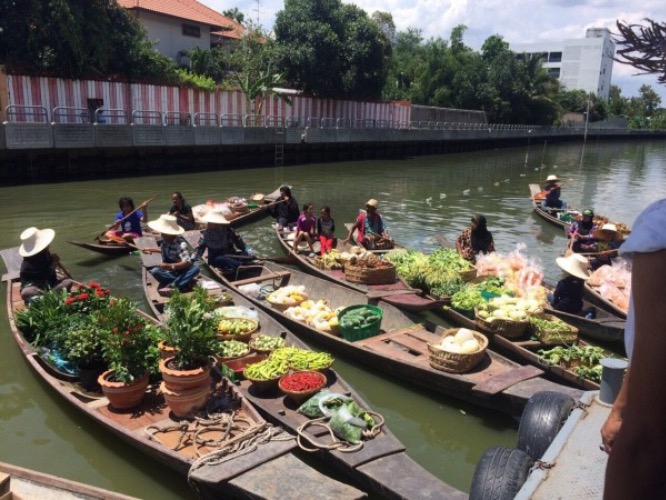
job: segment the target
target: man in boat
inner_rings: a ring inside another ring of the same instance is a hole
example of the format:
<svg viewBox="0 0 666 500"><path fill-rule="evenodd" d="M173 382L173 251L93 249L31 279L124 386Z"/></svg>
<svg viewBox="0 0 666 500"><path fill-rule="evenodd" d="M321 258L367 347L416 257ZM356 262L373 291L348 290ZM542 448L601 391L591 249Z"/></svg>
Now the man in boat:
<svg viewBox="0 0 666 500"><path fill-rule="evenodd" d="M207 224L207 228L202 231L196 250L197 258L201 258L206 250L208 251L207 257L207 261L210 266L215 267L225 272L229 272L236 271L243 261L248 261L252 259L242 238L231 226L229 221L220 213L210 211L203 216L201 220Z"/></svg>
<svg viewBox="0 0 666 500"><path fill-rule="evenodd" d="M118 203L120 210L115 217L115 221L111 228L105 235L108 239L120 244L133 243L134 239L142 236L142 229L141 224L147 222L148 218L147 207L147 203L142 203L136 210L132 198L126 197L121 197Z"/></svg>
<svg viewBox="0 0 666 500"><path fill-rule="evenodd" d="M152 274L162 286L158 291L160 295L169 296L174 288L182 292L191 292L194 280L200 271L197 265L193 263L186 242L181 236L184 232L183 228L178 225L177 220L173 215L163 214L159 219L148 222L148 226L161 234L162 243L160 248L150 247L141 250L145 253L155 253L160 252L162 256L162 263L150 270Z"/></svg>
<svg viewBox="0 0 666 500"><path fill-rule="evenodd" d="M394 245L393 241L389 236L383 218L378 210L378 201L375 199L369 199L366 204L366 210L360 213L354 224L350 229L348 234L344 242L349 243L354 231L358 229L357 238L358 242L364 247L369 250L378 250L391 249Z"/></svg>
<svg viewBox="0 0 666 500"><path fill-rule="evenodd" d="M580 255L574 253L567 257L558 257L556 260L557 265L563 270L566 276L558 282L555 291L548 296L549 301L554 309L572 314L581 314L583 309L583 303L584 283L590 276L588 269L588 262L586 258Z"/></svg>
<svg viewBox="0 0 666 500"><path fill-rule="evenodd" d="M622 235L614 224L608 223L603 225L600 229L594 230L593 235L596 243L595 248L597 254L594 259L590 262L590 266L593 271L604 265L611 265L612 258L617 255L617 251L623 243L624 239Z"/></svg>
<svg viewBox="0 0 666 500"><path fill-rule="evenodd" d="M561 192L561 187L559 183L560 179L555 175L549 175L546 180L546 184L542 187L542 191L545 192L545 198L543 204L543 208L551 208L560 209L565 208L564 204L560 198Z"/></svg>
<svg viewBox="0 0 666 500"><path fill-rule="evenodd" d="M586 252L592 252L596 251L596 243L594 233L597 227L593 220L594 216L593 210L589 209L585 209L582 213L582 220L575 220L571 225L568 232L568 236L573 239L572 246L572 251L577 253Z"/></svg>
<svg viewBox="0 0 666 500"><path fill-rule="evenodd" d="M72 280L68 278L61 279L57 277L56 269L60 264L60 259L58 255L49 251L49 247L55 236L55 231L51 229L40 230L35 227L30 227L22 232L20 236L21 242L19 249L19 254L23 259L20 269L20 275L21 284L20 295L26 304L49 289L56 290L65 289L69 290L73 284Z"/></svg>
<svg viewBox="0 0 666 500"><path fill-rule="evenodd" d="M194 215L191 207L184 199L182 193L177 191L172 193L171 199L172 201L172 205L169 210L169 214L175 216L177 219L178 225L182 227L186 231L195 229Z"/></svg>

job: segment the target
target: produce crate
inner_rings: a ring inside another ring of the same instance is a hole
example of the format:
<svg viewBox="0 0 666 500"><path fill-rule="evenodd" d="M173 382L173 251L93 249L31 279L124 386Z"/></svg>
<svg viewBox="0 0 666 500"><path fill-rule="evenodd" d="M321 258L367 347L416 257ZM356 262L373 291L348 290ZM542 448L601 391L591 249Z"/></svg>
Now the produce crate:
<svg viewBox="0 0 666 500"><path fill-rule="evenodd" d="M478 311L475 311L475 316L476 324L483 329L490 330L492 333L501 335L507 338L519 338L525 334L529 326L529 320L524 320L520 321L516 320L496 319L491 322L478 316Z"/></svg>
<svg viewBox="0 0 666 500"><path fill-rule="evenodd" d="M376 335L380 333L383 314L382 310L376 306L362 304L364 305L355 305L345 308L338 313L338 317L340 322L340 331L343 337L346 340L351 342L365 339ZM342 318L351 311L361 309L371 309L372 310L379 314L379 319L373 323L360 327L342 327Z"/></svg>
<svg viewBox="0 0 666 500"><path fill-rule="evenodd" d="M390 267L374 268L355 266L349 263L344 267L345 271L345 279L350 282L358 283L362 283L370 285L387 284L394 283L397 279L397 274L395 266L391 265Z"/></svg>
<svg viewBox="0 0 666 500"><path fill-rule="evenodd" d="M570 325L553 315L543 313L534 316L544 320L557 322L568 328L568 332L564 332L559 330L549 330L537 329L533 323L530 323L530 328L533 334L538 338L541 343L549 345L566 345L576 343L578 339L579 330L575 326Z"/></svg>

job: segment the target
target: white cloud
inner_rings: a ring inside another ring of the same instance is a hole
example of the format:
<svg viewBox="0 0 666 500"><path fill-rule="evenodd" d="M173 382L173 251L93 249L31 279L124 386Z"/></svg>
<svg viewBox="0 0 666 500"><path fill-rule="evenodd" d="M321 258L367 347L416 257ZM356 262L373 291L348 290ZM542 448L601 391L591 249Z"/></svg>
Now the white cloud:
<svg viewBox="0 0 666 500"><path fill-rule="evenodd" d="M452 28L463 23L468 27L464 37L465 43L478 51L486 38L497 33L510 43L577 38L583 38L588 27L607 27L614 33L616 20L638 23L647 17L661 23L666 21L666 2L659 0L527 0L342 0L346 3L356 4L370 14L377 10L390 12L399 31L403 31L410 27L421 29L425 39L440 37L448 40ZM240 0L233 4L226 0L198 0L202 3L220 12L235 6L249 18L260 23L266 30L272 28L277 12L284 8L284 0ZM636 71L630 67L615 62L613 69L613 84L621 86L624 98L637 95L639 86L649 84L662 98L662 105L666 106L666 86L658 84L655 76L632 76Z"/></svg>

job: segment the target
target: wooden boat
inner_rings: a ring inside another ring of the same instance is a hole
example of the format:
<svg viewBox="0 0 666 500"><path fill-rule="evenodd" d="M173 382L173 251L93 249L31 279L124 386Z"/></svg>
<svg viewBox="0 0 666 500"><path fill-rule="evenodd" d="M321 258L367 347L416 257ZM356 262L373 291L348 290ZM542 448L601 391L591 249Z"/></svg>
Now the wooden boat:
<svg viewBox="0 0 666 500"><path fill-rule="evenodd" d="M403 248L399 244L392 240L393 242L393 246L392 248L373 250L367 250L379 255L380 255L388 252L396 248ZM352 241L357 245L363 247L358 239L358 231L354 231L352 234ZM346 230L349 231L353 227L354 223L345 223L344 225Z"/></svg>
<svg viewBox="0 0 666 500"><path fill-rule="evenodd" d="M599 292L597 287L594 287L587 283L585 283L584 292L584 298L594 305L622 319L626 320L627 312L611 301L603 297Z"/></svg>
<svg viewBox="0 0 666 500"><path fill-rule="evenodd" d="M604 342L615 342L622 341L624 337L625 319L612 312L596 307L596 318L589 319L579 315L568 313L551 308L546 308L545 311L550 314L555 315L570 325L579 329L580 333L592 339ZM594 305L589 301L583 300L583 310L587 310ZM544 282L542 285L550 291L554 291L555 286Z"/></svg>
<svg viewBox="0 0 666 500"><path fill-rule="evenodd" d="M489 350L481 363L470 372L463 374L453 374L437 370L430 366L427 343L437 343L444 328L438 326L420 324L394 306L382 300L377 304L383 311L382 330L379 335L355 342L348 341L341 337L318 330L302 322L292 319L271 307L266 301L251 297L245 297L250 301L278 319L306 341L316 343L332 353L337 353L353 361L430 390L484 407L511 413L520 413L529 398L538 391L547 390L559 391L578 397L581 391L546 380L540 376L544 371L532 366L523 366ZM285 268L276 264L264 263L262 275L252 280L263 285L288 282L292 285L303 285L312 299L328 299L332 308L367 303L368 299L365 294L299 271ZM233 282L226 280L224 284L242 294L238 287L249 280Z"/></svg>
<svg viewBox="0 0 666 500"><path fill-rule="evenodd" d="M18 273L21 259L18 255L18 247L0 251L8 272L1 278L8 283L7 298L8 315L13 336L23 355L33 370L49 387L53 393L118 437L188 478L200 493L219 498L226 495L261 496L278 499L288 497L296 490L306 491L313 483L327 492L341 492L357 499L360 492L325 476L306 465L289 453L297 447L294 440L282 441L272 440L260 446L254 451L221 463L198 462L197 458L216 451L211 445L186 440L177 426L183 422L172 417L157 384L150 385L142 404L129 410L118 410L110 407L107 399L100 394L88 392L74 379L60 376L23 337L15 324L14 313L24 306L20 296L20 284ZM237 389L219 376L215 378L214 395L218 403L236 410L237 420L246 422L245 428L233 429L224 443L234 444L246 437L256 437L269 430L268 424L255 408ZM275 475L293 478L293 483L275 486L274 481ZM221 437L210 434L211 438Z"/></svg>
<svg viewBox="0 0 666 500"><path fill-rule="evenodd" d="M445 498L465 498L464 494L447 485L423 469L406 454L404 445L384 426L380 435L371 440L365 442L362 450L352 453L342 453L324 449L318 453L325 461L346 474L361 488L367 491L373 491L385 498L427 498L434 496ZM243 379L238 382L238 387L242 394L270 421L296 434L299 427L309 419L296 411L298 406L276 390L269 392L257 392L250 382ZM282 336L288 345L304 349L309 349L302 341L275 319L259 308L258 313L261 334ZM164 307L170 299L157 295L158 284L145 267L142 274L147 298L158 318L163 318ZM328 379L327 388L332 391L352 396L363 408L370 408L357 393L334 370L328 369L326 373ZM234 306L243 306L255 309L254 304L243 296L230 289L222 289L220 284L216 282L217 288L209 287L205 278L200 284L209 290L213 295L223 291L232 295ZM313 432L308 431L308 435L321 441L325 434L320 428ZM401 471L400 478L395 477L395 471Z"/></svg>
<svg viewBox="0 0 666 500"><path fill-rule="evenodd" d="M357 291L367 294L370 300L375 301L381 299L401 309L412 312L418 312L443 306L444 301L425 297L421 291L410 287L403 279L397 279L394 283L378 285L368 285L361 283L353 283L346 280L344 270L323 269L317 265L316 259L293 249L292 243L289 239L289 233L281 232L275 227L276 235L282 246L294 259L299 267L304 271ZM338 240L337 250L346 251L351 250L351 245L345 244L342 240ZM314 246L317 251L320 243L316 242Z"/></svg>
<svg viewBox="0 0 666 500"><path fill-rule="evenodd" d="M68 240L68 243L98 253L110 256L118 256L127 255L136 250L135 245L128 245L119 243L112 240L105 239L101 233L95 238L93 242L86 242L75 240ZM143 234L147 236L149 235L159 240L159 233L156 233L148 228L143 228Z"/></svg>
<svg viewBox="0 0 666 500"><path fill-rule="evenodd" d="M571 223L569 220L564 220L561 218L565 216L574 217L582 214L579 210L571 208L567 209L544 209L542 205L543 200L535 199L535 195L541 192L541 187L536 184L529 184L530 193L530 197L535 213L547 221L566 230L568 229Z"/></svg>
<svg viewBox="0 0 666 500"><path fill-rule="evenodd" d="M551 347L527 338L511 339L493 333L493 331L480 325L476 321L449 307L436 310L440 315L448 321L459 326L479 331L488 336L494 349L510 358L539 368L554 380L574 386L584 390L599 390L599 384L586 379L580 378L572 371L560 366L545 363L536 352L541 349L547 349ZM590 345L579 339L578 346Z"/></svg>
<svg viewBox="0 0 666 500"><path fill-rule="evenodd" d="M231 226L235 228L261 219L269 214L271 208L281 202L280 197L280 187L269 194L265 195L256 194L248 197L256 207L245 207L242 210L234 211L230 214L225 216L230 222ZM205 211L197 208L208 209L207 204L193 206L193 211L197 227L201 229L206 227L206 223L202 221L199 212Z"/></svg>
<svg viewBox="0 0 666 500"><path fill-rule="evenodd" d="M20 499L45 499L56 498L60 500L139 500L134 497L124 495L104 489L44 473L0 462L0 496L3 500Z"/></svg>

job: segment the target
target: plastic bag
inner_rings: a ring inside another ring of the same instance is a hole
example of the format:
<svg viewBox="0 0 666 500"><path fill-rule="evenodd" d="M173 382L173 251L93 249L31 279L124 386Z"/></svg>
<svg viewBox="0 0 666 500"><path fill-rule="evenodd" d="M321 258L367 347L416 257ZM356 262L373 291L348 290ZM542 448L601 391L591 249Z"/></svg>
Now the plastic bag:
<svg viewBox="0 0 666 500"><path fill-rule="evenodd" d="M347 401L351 401L351 398L342 394L332 392L328 390L322 390L303 403L301 405L298 409L299 412L311 418L318 418L332 415L331 410L340 407Z"/></svg>
<svg viewBox="0 0 666 500"><path fill-rule="evenodd" d="M261 288L259 284L255 283L249 283L251 284L242 285L238 287L239 291L244 294L256 299L260 298Z"/></svg>
<svg viewBox="0 0 666 500"><path fill-rule="evenodd" d="M352 444L357 444L361 442L363 430L374 424L373 419L368 415L366 411L360 408L353 400L339 407L331 417L329 424L331 429L337 437Z"/></svg>
<svg viewBox="0 0 666 500"><path fill-rule="evenodd" d="M241 318L253 320L259 322L259 316L257 311L244 306L226 306L215 309L214 313L216 317L221 318L227 317L236 318Z"/></svg>

